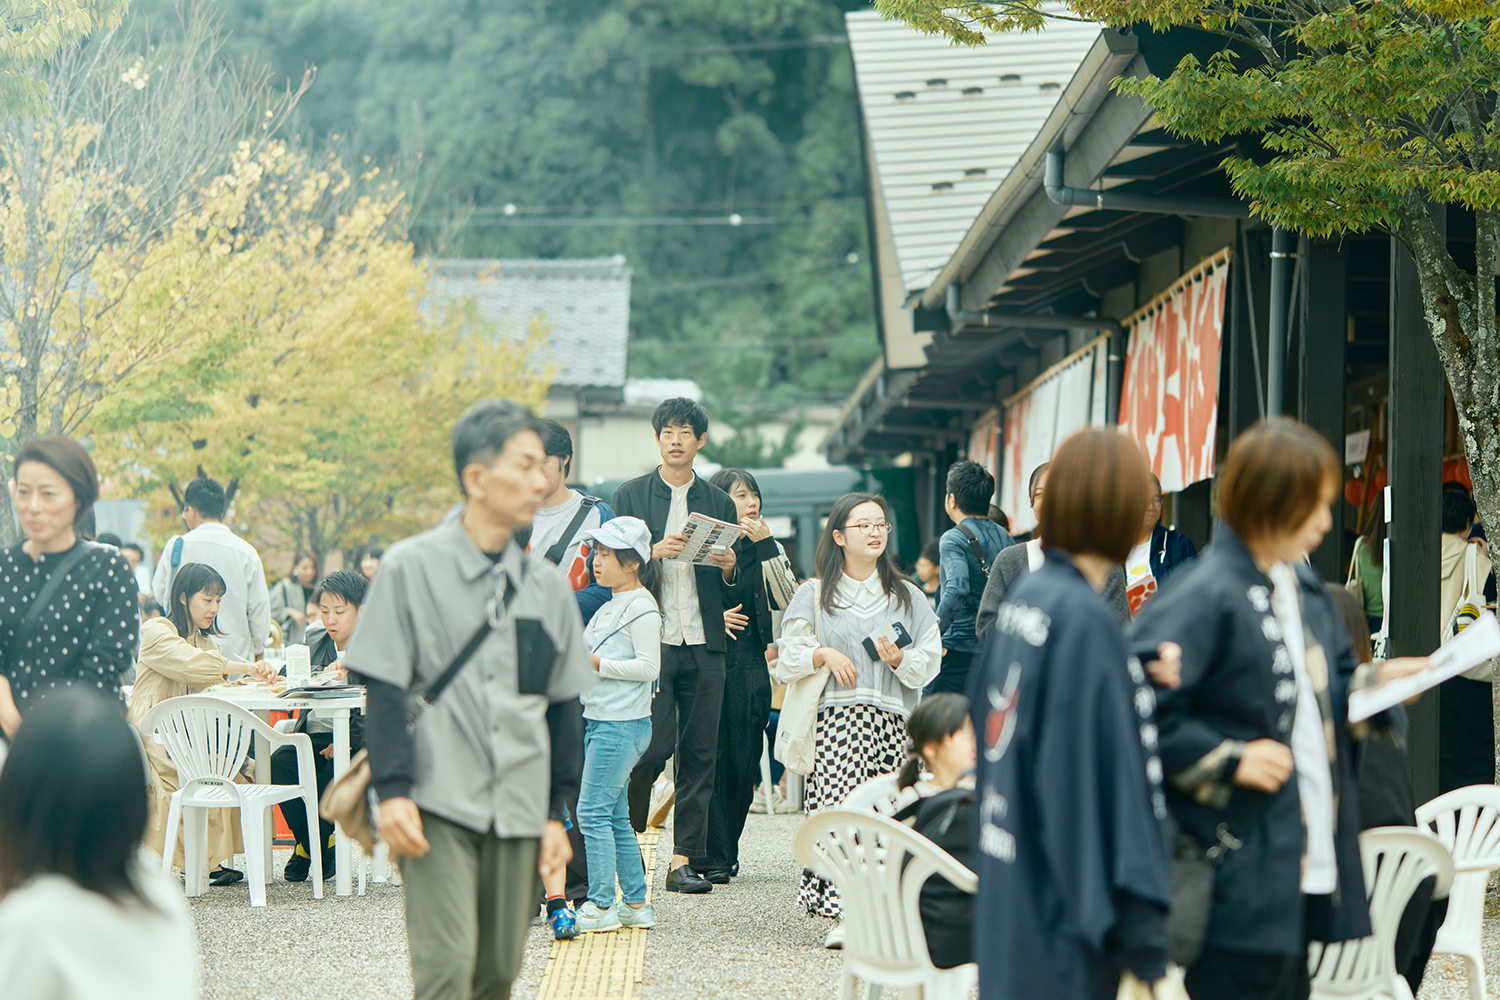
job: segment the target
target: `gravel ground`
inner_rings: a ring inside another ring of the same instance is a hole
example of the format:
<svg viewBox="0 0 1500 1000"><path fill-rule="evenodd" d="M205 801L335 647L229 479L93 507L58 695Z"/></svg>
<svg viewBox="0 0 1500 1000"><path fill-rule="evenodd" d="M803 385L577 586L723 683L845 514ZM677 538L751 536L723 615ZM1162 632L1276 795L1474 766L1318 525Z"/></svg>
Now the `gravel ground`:
<svg viewBox="0 0 1500 1000"><path fill-rule="evenodd" d="M727 997L828 998L837 994L841 963L838 953L821 948L829 921L802 916L794 900L800 868L791 857L791 841L800 822L800 815L750 816L742 848L742 875L731 884L699 897L662 892L671 839L663 835L651 892L659 923L648 935L642 1000ZM246 884L217 888L190 902L200 941L205 1000L298 1000L310 996L338 1000L401 1000L412 996L401 887L367 882L367 896L336 897L329 879L324 900L313 900L310 883L288 884L279 877L290 853L278 850L266 908L250 908ZM550 931L541 926L530 931L522 973L512 992L518 999L535 997L551 943Z"/></svg>
<svg viewBox="0 0 1500 1000"><path fill-rule="evenodd" d="M642 1000L665 1000L743 997L825 1000L837 995L841 966L840 955L822 948L829 921L804 916L794 900L800 868L792 858L791 846L801 815L750 816L742 846L742 874L730 884L698 897L662 892L671 842L670 833L661 837L652 884L658 922L647 938ZM251 909L245 884L215 889L191 902L203 961L205 1000L300 1000L311 995L334 1000L406 1000L412 991L404 929L403 890L397 885L367 883L367 896L336 897L328 880L325 900L312 900L310 884L291 885L278 878L288 853L279 850L266 908ZM1437 955L1431 962L1417 1000L1468 1000L1467 981L1459 960ZM536 995L551 943L550 931L542 927L531 930L524 967L512 995L528 1000ZM1492 882L1487 903L1484 956L1488 970L1500 970L1500 882ZM1489 996L1500 996L1492 980Z"/></svg>
<svg viewBox="0 0 1500 1000"><path fill-rule="evenodd" d="M1468 985L1463 963L1456 956L1437 955L1430 959L1417 1000L1469 1000ZM1483 938L1483 955L1488 982L1487 993L1489 997L1498 997L1496 978L1500 964L1500 884L1493 875L1487 892Z"/></svg>

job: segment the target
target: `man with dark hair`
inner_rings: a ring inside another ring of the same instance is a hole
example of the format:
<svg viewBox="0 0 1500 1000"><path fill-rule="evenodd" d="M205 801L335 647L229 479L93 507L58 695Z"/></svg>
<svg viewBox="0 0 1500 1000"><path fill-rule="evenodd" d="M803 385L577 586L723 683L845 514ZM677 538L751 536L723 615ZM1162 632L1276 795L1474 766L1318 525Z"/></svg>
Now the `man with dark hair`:
<svg viewBox="0 0 1500 1000"><path fill-rule="evenodd" d="M313 670L340 669L369 586L360 573L342 570L328 574L316 589L313 599L321 618L309 625L304 636ZM312 718L308 712L302 712L291 731L308 733L315 751L315 774L320 797L333 775L332 724L329 720ZM307 879L311 863L306 816L294 808L282 812L295 841L294 851L284 870L284 879L289 882L301 882ZM293 748L285 747L273 754L271 760L271 782L277 784L295 784L299 780L297 759ZM323 878L332 878L336 872L333 845L334 826L330 821L319 820ZM364 743L362 717L355 712L351 719L351 749L357 751Z"/></svg>
<svg viewBox="0 0 1500 1000"><path fill-rule="evenodd" d="M1440 685L1439 793L1474 784L1492 784L1495 779L1494 731L1492 688L1493 663L1487 662ZM1493 604L1496 599L1496 583L1490 558L1469 535L1476 520L1476 506L1469 491L1458 482L1445 483L1441 495L1441 519L1440 636L1445 637L1457 611L1468 595L1467 560L1474 559L1474 581L1483 591L1483 603Z"/></svg>
<svg viewBox="0 0 1500 1000"><path fill-rule="evenodd" d="M1175 568L1196 557L1196 546L1186 535L1161 525L1162 492L1159 478L1152 474L1152 492L1144 513L1140 536L1124 564L1127 580L1127 597L1132 617L1139 614L1141 608L1160 588Z"/></svg>
<svg viewBox="0 0 1500 1000"><path fill-rule="evenodd" d="M542 470L547 479L547 492L530 529L528 551L542 556L561 568L573 587L583 621L587 624L595 611L610 599L611 593L592 579L592 553L587 533L614 517L614 512L602 499L584 494L567 486L573 455L573 442L568 430L556 420L541 418L538 427L546 455Z"/></svg>
<svg viewBox="0 0 1500 1000"><path fill-rule="evenodd" d="M514 402L492 400L479 403L460 420L453 433L454 464L464 499L461 513L424 534L398 542L387 549L345 663L366 680L369 761L381 835L401 861L415 995L424 1000L504 1000L518 972L536 902L536 880L562 870L571 854L566 831L568 797L577 793L582 767L581 692L596 682L572 589L557 567L515 544L515 532L530 524L546 492L543 446L532 411ZM410 690L430 696L432 704L409 729ZM439 677L450 681L434 693Z"/></svg>
<svg viewBox="0 0 1500 1000"><path fill-rule="evenodd" d="M707 567L671 559L686 546L685 527L692 512L738 524L736 504L726 493L693 473L694 457L707 441L708 415L701 405L689 398L663 400L652 416L662 463L657 470L622 484L612 497L617 515L641 517L652 530L652 558L663 559L662 602L662 654L658 691L653 702L651 743L629 777L628 798L631 823L638 832L646 828L652 786L670 756L676 760L674 847L665 887L667 891L690 893L711 892L712 884L692 869L689 859L707 856L708 808L714 785L725 670L725 637L721 583L734 581L737 561L733 547Z"/></svg>
<svg viewBox="0 0 1500 1000"><path fill-rule="evenodd" d="M144 549L137 542L125 542L118 547L122 555L126 560L136 581L138 593L149 594L151 590L151 582L150 577L143 564L144 556Z"/></svg>
<svg viewBox="0 0 1500 1000"><path fill-rule="evenodd" d="M946 480L945 511L956 526L944 532L939 541L939 595L937 611L943 632L944 657L939 674L928 687L927 693L944 692L964 693L971 660L982 646L975 634L977 608L992 564L1001 552L1015 543L1007 531L987 517L996 484L992 475L978 462L962 461L950 467Z"/></svg>
<svg viewBox="0 0 1500 1000"><path fill-rule="evenodd" d="M163 548L152 583L152 594L163 607L169 607L171 584L179 566L189 563L204 563L216 570L226 583L217 621L221 650L227 659L243 661L263 660L265 643L270 634L269 596L262 561L255 548L221 522L228 504L223 486L213 479L201 477L190 482L183 492L183 518L188 531L169 540Z"/></svg>

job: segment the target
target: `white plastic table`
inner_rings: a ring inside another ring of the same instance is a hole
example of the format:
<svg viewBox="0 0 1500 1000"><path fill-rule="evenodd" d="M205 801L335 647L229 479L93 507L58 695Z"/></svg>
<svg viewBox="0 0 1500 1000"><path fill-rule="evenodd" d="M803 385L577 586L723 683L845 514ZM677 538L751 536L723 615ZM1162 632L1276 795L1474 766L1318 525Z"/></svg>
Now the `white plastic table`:
<svg viewBox="0 0 1500 1000"><path fill-rule="evenodd" d="M240 686L215 686L200 693L232 702L264 718L272 711L310 710L315 716L331 717L333 729L333 775L335 780L348 769L350 758L350 711L365 708L364 688L339 697L305 698L281 698L264 684ZM351 865L348 854L351 843L340 825L335 824L335 893L344 897L352 893ZM255 738L255 781L262 784L270 783L270 750L268 741L258 734ZM266 811L266 871L271 872L271 812Z"/></svg>

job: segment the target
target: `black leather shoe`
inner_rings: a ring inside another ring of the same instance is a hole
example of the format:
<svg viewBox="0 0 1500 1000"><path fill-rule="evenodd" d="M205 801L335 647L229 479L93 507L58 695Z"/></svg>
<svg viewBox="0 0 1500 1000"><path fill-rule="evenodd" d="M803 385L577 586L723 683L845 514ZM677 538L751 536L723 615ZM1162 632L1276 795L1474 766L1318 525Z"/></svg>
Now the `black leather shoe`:
<svg viewBox="0 0 1500 1000"><path fill-rule="evenodd" d="M310 869L310 857L294 852L284 870L284 878L286 882L298 883L308 880Z"/></svg>
<svg viewBox="0 0 1500 1000"><path fill-rule="evenodd" d="M668 873L665 880L665 891L692 894L709 893L712 889L712 883L695 872L690 865L682 865Z"/></svg>
<svg viewBox="0 0 1500 1000"><path fill-rule="evenodd" d="M730 869L725 868L706 868L699 872L700 877L716 885L726 885L730 883L731 875Z"/></svg>
<svg viewBox="0 0 1500 1000"><path fill-rule="evenodd" d="M220 867L210 871L210 886L227 886L243 880L245 875L240 871L228 868Z"/></svg>
<svg viewBox="0 0 1500 1000"><path fill-rule="evenodd" d="M731 877L738 877L740 873L740 864L736 860L729 868L729 873Z"/></svg>

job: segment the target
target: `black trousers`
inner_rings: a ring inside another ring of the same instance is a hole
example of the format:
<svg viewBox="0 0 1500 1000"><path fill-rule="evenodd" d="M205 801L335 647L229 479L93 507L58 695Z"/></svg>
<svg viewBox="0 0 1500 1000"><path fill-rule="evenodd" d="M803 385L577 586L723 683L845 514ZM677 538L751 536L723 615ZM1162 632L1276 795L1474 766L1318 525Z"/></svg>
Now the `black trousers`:
<svg viewBox="0 0 1500 1000"><path fill-rule="evenodd" d="M297 784L299 780L296 753L293 747L283 747L273 753L270 760L271 784ZM332 745L333 735L329 733L308 733L312 743L318 792L320 798L333 776L333 761L323 756L322 751ZM282 803L282 814L297 843L311 856L305 810L299 801ZM329 838L334 834L334 824L319 817L320 845L325 852L329 849Z"/></svg>
<svg viewBox="0 0 1500 1000"><path fill-rule="evenodd" d="M1456 676L1440 685L1439 793L1474 784L1493 784L1496 778L1495 743L1492 684Z"/></svg>
<svg viewBox="0 0 1500 1000"><path fill-rule="evenodd" d="M942 692L965 693L970 666L976 654L972 652L963 652L950 649L942 659L939 675L925 688L924 695Z"/></svg>
<svg viewBox="0 0 1500 1000"><path fill-rule="evenodd" d="M762 650L766 647L750 632L733 642L726 657L726 671L719 728L718 751L712 799L709 805L706 855L689 857L695 870L727 869L738 862L738 846L755 793L771 704L771 685Z"/></svg>
<svg viewBox="0 0 1500 1000"><path fill-rule="evenodd" d="M710 652L705 645L663 645L659 686L652 705L652 735L650 745L630 776L627 795L631 824L638 833L644 831L648 818L651 787L669 759L676 756L674 831L674 854L689 857L703 856L707 849L708 811L713 792L718 751L719 726L725 679L724 654Z"/></svg>
<svg viewBox="0 0 1500 1000"><path fill-rule="evenodd" d="M1307 1000L1311 992L1306 949L1293 955L1271 955L1230 950L1210 946L1205 948L1197 963L1186 974L1185 987L1191 1000Z"/></svg>

